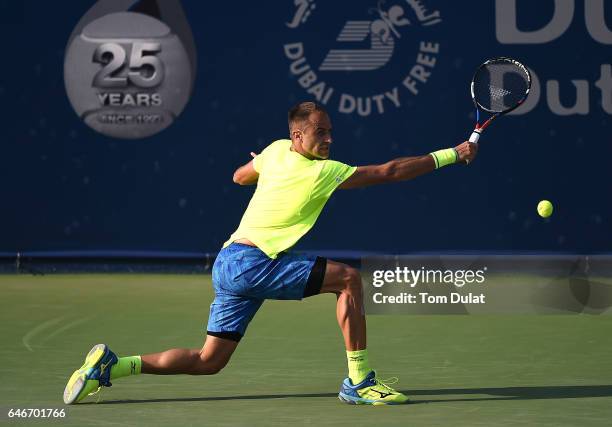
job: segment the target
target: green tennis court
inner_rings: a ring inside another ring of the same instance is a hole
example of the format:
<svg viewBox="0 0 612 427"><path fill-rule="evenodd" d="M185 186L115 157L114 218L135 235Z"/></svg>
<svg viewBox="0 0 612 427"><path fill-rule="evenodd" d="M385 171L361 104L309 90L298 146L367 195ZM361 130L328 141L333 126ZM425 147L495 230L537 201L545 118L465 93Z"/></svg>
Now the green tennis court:
<svg viewBox="0 0 612 427"><path fill-rule="evenodd" d="M62 425L345 425L415 425L494 426L508 425L575 426L607 425L612 417L612 316L399 316L370 316L368 320L370 359L382 378L398 376L397 388L412 397L414 405L378 407L342 405L335 396L346 371L346 359L341 335L335 320L335 296L325 295L298 302L267 301L255 318L229 366L217 376L140 376L116 380L112 388L103 390L98 405L94 396L69 409ZM0 404L5 412L10 408L63 407L62 394L66 380L93 344L104 342L120 355L142 354L174 347L201 347L212 293L209 275L121 275L0 275L0 328L4 342L0 350ZM44 423L19 419L13 423L23 425Z"/></svg>

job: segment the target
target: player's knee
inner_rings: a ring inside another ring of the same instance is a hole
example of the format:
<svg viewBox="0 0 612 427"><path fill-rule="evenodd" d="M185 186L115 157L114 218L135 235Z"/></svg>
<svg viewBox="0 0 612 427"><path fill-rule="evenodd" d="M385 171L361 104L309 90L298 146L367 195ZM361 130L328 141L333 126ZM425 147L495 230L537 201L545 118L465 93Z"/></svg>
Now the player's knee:
<svg viewBox="0 0 612 427"><path fill-rule="evenodd" d="M360 272L356 269L351 267L347 267L344 273L345 291L349 293L354 295L362 293L362 286Z"/></svg>
<svg viewBox="0 0 612 427"><path fill-rule="evenodd" d="M193 374L198 375L213 375L218 374L222 370L225 365L221 366L221 365L212 364L204 362L200 362L200 363L196 365L193 369Z"/></svg>
<svg viewBox="0 0 612 427"><path fill-rule="evenodd" d="M224 366L213 365L211 366L207 366L205 370L205 375L213 375L217 374L222 370Z"/></svg>
<svg viewBox="0 0 612 427"><path fill-rule="evenodd" d="M195 370L198 375L214 375L218 373L227 365L228 361L226 360L210 360L210 358L202 358L200 354L197 361Z"/></svg>

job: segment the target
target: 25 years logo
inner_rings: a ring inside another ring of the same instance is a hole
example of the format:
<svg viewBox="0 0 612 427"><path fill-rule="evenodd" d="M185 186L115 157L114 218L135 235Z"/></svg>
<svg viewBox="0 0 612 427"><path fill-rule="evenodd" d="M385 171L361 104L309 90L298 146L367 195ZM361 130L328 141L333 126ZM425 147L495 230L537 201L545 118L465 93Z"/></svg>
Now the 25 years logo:
<svg viewBox="0 0 612 427"><path fill-rule="evenodd" d="M69 99L74 109L84 122L97 131L108 136L127 139L144 138L155 134L171 125L190 99L195 77L195 48L192 35L181 6L179 0L104 0L98 2L83 17L73 32L66 51L64 70L65 85Z"/></svg>
<svg viewBox="0 0 612 427"><path fill-rule="evenodd" d="M416 97L421 89L430 79L434 71L441 48L436 39L436 26L442 22L441 11L427 8L423 0L399 0L388 3L384 0L379 0L377 4L360 10L354 3L345 2L352 7L343 10L344 19L330 19L325 13L325 4L317 4L316 0L294 0L293 16L285 24L290 31L292 39L299 39L284 44L284 53L290 63L289 67L291 74L304 91L319 102L337 109L340 113L357 114L364 117L374 114L383 114L390 109L401 107L403 103L413 103L407 99ZM337 35L331 45L324 47L320 41L307 42L303 39L323 28L333 28Z"/></svg>

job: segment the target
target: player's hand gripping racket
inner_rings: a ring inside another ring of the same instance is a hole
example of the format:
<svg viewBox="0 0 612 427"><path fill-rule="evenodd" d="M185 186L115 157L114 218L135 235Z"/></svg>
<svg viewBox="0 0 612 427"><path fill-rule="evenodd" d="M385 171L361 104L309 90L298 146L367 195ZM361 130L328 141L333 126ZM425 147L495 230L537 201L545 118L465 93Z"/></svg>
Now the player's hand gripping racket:
<svg viewBox="0 0 612 427"><path fill-rule="evenodd" d="M528 69L521 63L511 58L501 57L486 61L475 72L471 85L471 95L476 108L476 125L469 139L473 143L478 143L481 134L491 123L494 119L515 109L527 99L531 86L531 75ZM481 110L493 115L480 125L480 116Z"/></svg>

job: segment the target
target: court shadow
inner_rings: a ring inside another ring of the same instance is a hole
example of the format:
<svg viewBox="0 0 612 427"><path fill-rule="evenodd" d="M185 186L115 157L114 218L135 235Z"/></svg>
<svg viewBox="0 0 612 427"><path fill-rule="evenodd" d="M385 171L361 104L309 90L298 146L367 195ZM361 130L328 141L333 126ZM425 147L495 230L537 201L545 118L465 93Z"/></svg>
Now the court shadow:
<svg viewBox="0 0 612 427"><path fill-rule="evenodd" d="M428 390L403 390L402 392L411 397L411 404L417 404L447 402L468 402L502 400L562 399L601 397L612 397L612 385L584 385L582 386L539 386L517 387L485 388L448 389ZM150 403L181 402L199 402L237 400L263 400L293 398L336 398L338 393L307 393L305 394L273 394L251 395L217 396L174 398L143 399L109 400L102 401L97 404L127 404ZM425 397L436 396L442 396L442 398L426 399L420 399L421 396ZM96 402L86 402L81 405L94 404ZM478 395L473 397L468 397L464 395ZM458 396L447 398L444 396Z"/></svg>
<svg viewBox="0 0 612 427"><path fill-rule="evenodd" d="M300 394L248 395L220 396L195 397L175 398L143 399L111 400L107 400L98 402L89 402L83 403L80 405L93 404L123 404L146 403L180 402L201 402L214 401L237 400L263 400L274 399L297 398L308 398L337 397L339 393L313 393L309 394Z"/></svg>
<svg viewBox="0 0 612 427"><path fill-rule="evenodd" d="M577 398L608 397L612 397L612 385L584 385L582 386L537 386L515 387L487 388L450 389L428 390L407 390L402 392L412 397L413 403L459 402L502 400L523 400L546 399L566 399ZM441 399L426 399L414 398L417 396L443 396ZM479 395L472 397L467 397L464 395ZM459 396L446 398L444 396L453 396L454 395Z"/></svg>

